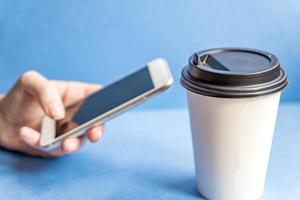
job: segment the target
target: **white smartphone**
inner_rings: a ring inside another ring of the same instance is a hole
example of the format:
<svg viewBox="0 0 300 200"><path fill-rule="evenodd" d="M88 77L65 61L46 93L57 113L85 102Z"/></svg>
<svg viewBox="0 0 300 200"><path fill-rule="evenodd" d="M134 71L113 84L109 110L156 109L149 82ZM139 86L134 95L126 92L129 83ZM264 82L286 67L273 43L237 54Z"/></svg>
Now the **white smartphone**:
<svg viewBox="0 0 300 200"><path fill-rule="evenodd" d="M86 130L96 124L103 123L126 110L143 102L154 95L164 91L172 85L173 79L166 61L162 59L157 59L147 63L144 67L105 87L73 106L66 108L66 116L64 120L55 121L48 117L44 117L42 124L40 145L42 150L49 151L59 147L62 141L68 137L77 137L85 134Z"/></svg>

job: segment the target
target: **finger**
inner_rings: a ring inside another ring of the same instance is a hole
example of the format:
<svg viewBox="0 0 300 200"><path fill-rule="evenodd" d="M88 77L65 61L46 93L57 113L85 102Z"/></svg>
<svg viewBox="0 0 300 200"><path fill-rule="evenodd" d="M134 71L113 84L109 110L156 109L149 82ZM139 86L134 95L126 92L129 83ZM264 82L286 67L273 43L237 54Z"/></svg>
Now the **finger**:
<svg viewBox="0 0 300 200"><path fill-rule="evenodd" d="M80 148L83 144L85 140L85 137L80 137L78 138L68 138L62 142L62 143L60 147L61 148L57 148L52 151L47 153L49 157L60 157L66 154L75 152L76 151L80 149Z"/></svg>
<svg viewBox="0 0 300 200"><path fill-rule="evenodd" d="M68 138L64 141L63 142L61 146L61 149L63 153L71 153L76 151L79 150L83 143L85 139L83 138Z"/></svg>
<svg viewBox="0 0 300 200"><path fill-rule="evenodd" d="M104 130L103 126L96 126L94 127L93 127L87 131L87 135L86 135L89 141L93 143L94 143L100 140L102 136L102 134Z"/></svg>
<svg viewBox="0 0 300 200"><path fill-rule="evenodd" d="M19 135L22 140L26 143L31 146L37 146L39 142L40 138L40 133L37 131L31 128L27 127L22 127L19 131Z"/></svg>
<svg viewBox="0 0 300 200"><path fill-rule="evenodd" d="M101 85L97 84L77 82L73 81L69 82L57 81L52 81L52 82L59 91L63 101L66 107L67 107L76 103L89 96L100 89L101 89Z"/></svg>
<svg viewBox="0 0 300 200"><path fill-rule="evenodd" d="M19 135L20 137L24 142L19 145L19 149L18 151L34 156L40 156L46 158L56 157L60 155L59 154L53 155L50 154L42 151L37 148L39 144L40 138L40 133L37 131L31 128L23 126L19 131Z"/></svg>
<svg viewBox="0 0 300 200"><path fill-rule="evenodd" d="M51 82L50 82L44 77L38 73L34 71L29 71L24 74L20 79L20 83L22 88L31 95L35 97L40 103L43 109L48 116L54 118L52 119L58 120L64 118L65 114L65 110L60 95L58 91Z"/></svg>
<svg viewBox="0 0 300 200"><path fill-rule="evenodd" d="M102 86L98 84L86 83L81 83L83 87L84 89L85 87L85 95L88 96L89 96L94 93L98 91L102 88Z"/></svg>
<svg viewBox="0 0 300 200"><path fill-rule="evenodd" d="M79 90L85 91L87 95L95 92L102 88L102 86L101 84L93 83L88 83L76 81L67 81L51 80L51 81L57 88L60 92L61 94L65 93L66 90L71 88L67 88L67 87L76 88L74 89L79 88Z"/></svg>
<svg viewBox="0 0 300 200"><path fill-rule="evenodd" d="M64 144L66 149L65 151L60 148L54 150L50 152L43 152L37 149L38 144L39 146L40 137L40 133L37 131L28 127L22 127L19 132L20 138L27 144L34 148L28 148L24 147L20 149L21 152L25 152L28 154L35 156L41 156L46 158L57 157L63 156L63 155L67 153L71 153L77 151L82 145L84 141L84 138L71 138L64 140L66 141L63 142L68 144ZM71 141L71 146L70 144Z"/></svg>

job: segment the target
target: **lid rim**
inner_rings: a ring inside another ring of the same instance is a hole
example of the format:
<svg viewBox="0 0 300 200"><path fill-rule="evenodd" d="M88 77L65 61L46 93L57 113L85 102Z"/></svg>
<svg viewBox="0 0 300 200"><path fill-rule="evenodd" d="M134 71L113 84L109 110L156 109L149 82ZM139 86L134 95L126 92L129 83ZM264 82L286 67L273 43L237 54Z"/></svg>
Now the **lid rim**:
<svg viewBox="0 0 300 200"><path fill-rule="evenodd" d="M209 88L218 90L218 88L226 90L234 91L245 90L253 90L255 87L255 90L263 90L269 88L274 88L285 83L287 77L286 76L286 75L281 68L280 70L280 76L275 79L271 81L258 84L247 85L235 86L215 84L212 84L208 82L200 81L196 79L190 75L187 71L182 71L184 78L187 82L189 82L197 87ZM186 73L187 75L184 74ZM188 83L186 84L189 85Z"/></svg>
<svg viewBox="0 0 300 200"><path fill-rule="evenodd" d="M245 92L231 91L230 93L227 91L220 91L212 90L205 88L200 89L202 90L196 89L195 89L187 85L181 80L180 82L183 87L189 91L194 93L206 96L216 97L225 98L248 98L262 96L269 95L283 90L288 84L288 83L286 80L284 83L277 87L269 90L262 90L254 92Z"/></svg>

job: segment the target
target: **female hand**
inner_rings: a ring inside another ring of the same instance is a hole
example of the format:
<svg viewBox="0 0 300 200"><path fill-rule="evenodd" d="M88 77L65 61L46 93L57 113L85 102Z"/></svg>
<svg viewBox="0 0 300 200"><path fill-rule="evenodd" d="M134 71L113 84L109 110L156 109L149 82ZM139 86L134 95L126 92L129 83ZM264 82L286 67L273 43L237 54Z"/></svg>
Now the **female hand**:
<svg viewBox="0 0 300 200"><path fill-rule="evenodd" d="M10 91L4 96L0 97L0 146L9 150L16 151L35 156L50 157L54 157L61 156L67 153L71 153L77 151L81 146L85 138L68 138L63 141L60 148L51 152L46 153L39 150L40 130L43 117L47 115L55 120L59 120L65 118L65 108L75 104L100 89L100 85L76 82L54 81L50 81L35 71L29 71L22 75ZM100 138L103 131L103 126L97 125L88 130L86 136L90 142L97 142Z"/></svg>

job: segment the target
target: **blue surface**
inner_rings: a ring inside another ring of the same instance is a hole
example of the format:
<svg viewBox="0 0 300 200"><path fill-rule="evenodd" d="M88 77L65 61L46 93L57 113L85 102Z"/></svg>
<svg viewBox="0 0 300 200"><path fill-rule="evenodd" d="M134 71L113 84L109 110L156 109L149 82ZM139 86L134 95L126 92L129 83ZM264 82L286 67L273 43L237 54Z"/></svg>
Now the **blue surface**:
<svg viewBox="0 0 300 200"><path fill-rule="evenodd" d="M197 195L196 189L191 142L187 111L182 109L169 109L171 110L141 111L130 112L119 117L107 124L107 129L101 142L95 145L88 144L79 152L73 155L54 160L47 160L29 157L0 150L0 199L20 199L24 200L63 199L181 199L200 199ZM299 158L300 146L300 126L299 122L300 110L300 104L283 104L280 108L275 135L265 191L262 200L272 200L295 199L300 196L300 162Z"/></svg>
<svg viewBox="0 0 300 200"><path fill-rule="evenodd" d="M0 92L5 92L22 72L30 69L34 69L53 79L67 79L97 82L106 84L152 59L158 57L163 57L168 60L177 82L171 93L162 96L143 107L152 108L179 107L184 106L184 98L183 91L178 82L181 68L187 63L187 59L192 53L201 49L224 46L240 46L256 48L269 51L277 55L288 73L290 84L283 97L282 101L300 101L299 83L300 77L300 47L300 1L294 0L285 1L284 3L280 0L251 1L229 0L225 1L189 0L140 1L136 0L121 1L77 0L62 1L44 0L28 0L24 1L12 0L0 0Z"/></svg>

